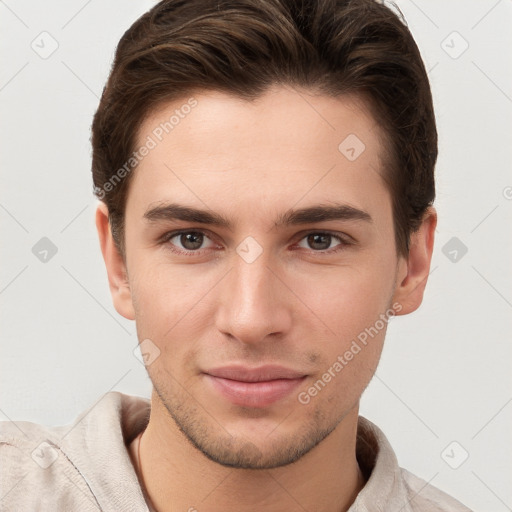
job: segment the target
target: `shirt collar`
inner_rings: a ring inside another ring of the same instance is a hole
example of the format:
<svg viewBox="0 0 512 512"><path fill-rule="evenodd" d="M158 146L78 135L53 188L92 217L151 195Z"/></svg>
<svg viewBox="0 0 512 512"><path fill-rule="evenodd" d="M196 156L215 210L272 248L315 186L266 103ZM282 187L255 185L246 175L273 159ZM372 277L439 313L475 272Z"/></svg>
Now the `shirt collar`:
<svg viewBox="0 0 512 512"><path fill-rule="evenodd" d="M96 499L102 511L117 511L122 510L147 511L147 507L127 449L128 444L146 425L149 419L150 403L148 399L116 392L108 392L76 419L72 426L68 427L58 443L61 449L85 480Z"/></svg>
<svg viewBox="0 0 512 512"><path fill-rule="evenodd" d="M124 510L128 503L131 510L148 510L134 469L129 456L128 445L148 424L150 409L150 399L112 391L107 393L95 404L80 415L57 442L84 478L95 496L102 510ZM367 480L348 512L371 512L387 510L398 512L413 512L401 471L392 447L382 431L374 423L359 415L356 450L358 462Z"/></svg>
<svg viewBox="0 0 512 512"><path fill-rule="evenodd" d="M410 498L395 453L383 432L374 424L363 416L359 416L356 449L357 458L363 473L368 479L365 485L350 508L348 512L362 512L392 510L396 512L413 512L410 502Z"/></svg>

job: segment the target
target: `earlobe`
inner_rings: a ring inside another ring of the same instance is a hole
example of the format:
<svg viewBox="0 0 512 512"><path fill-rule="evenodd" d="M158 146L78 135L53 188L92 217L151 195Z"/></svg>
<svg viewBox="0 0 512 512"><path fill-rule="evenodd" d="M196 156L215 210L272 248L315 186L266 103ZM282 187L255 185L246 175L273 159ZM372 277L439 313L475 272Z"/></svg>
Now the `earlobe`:
<svg viewBox="0 0 512 512"><path fill-rule="evenodd" d="M130 320L134 320L135 318L130 287L127 273L126 264L118 250L113 239L110 227L108 209L105 203L99 202L96 212L96 226L98 233L100 245L107 272L110 290L114 306L117 312L124 317Z"/></svg>
<svg viewBox="0 0 512 512"><path fill-rule="evenodd" d="M410 240L410 247L408 256L401 261L399 265L404 270L398 273L400 280L396 288L393 300L401 305L401 310L397 314L403 315L415 311L421 304L429 274L434 242L435 230L437 223L437 215L436 211L433 207L429 207L425 213L421 224L418 230L412 233Z"/></svg>

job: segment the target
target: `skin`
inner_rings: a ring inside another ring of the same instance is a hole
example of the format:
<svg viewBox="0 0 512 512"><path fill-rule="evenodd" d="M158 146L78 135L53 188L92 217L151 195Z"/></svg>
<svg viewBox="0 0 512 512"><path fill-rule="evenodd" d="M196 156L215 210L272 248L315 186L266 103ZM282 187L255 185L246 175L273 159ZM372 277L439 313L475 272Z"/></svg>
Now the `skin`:
<svg viewBox="0 0 512 512"><path fill-rule="evenodd" d="M385 327L306 405L299 402L298 393L311 387L350 346L352 341L392 306L398 314L408 314L420 306L429 271L436 223L436 210L429 208L419 230L411 235L411 248L407 258L396 254L390 195L382 178L382 133L362 101L355 97L331 98L290 87L274 86L253 103L217 91L194 93L199 104L144 158L134 172L127 197L125 223L126 255L121 257L111 237L106 205L98 205L96 222L115 308L122 316L136 321L139 341L149 339L161 352L147 368L154 387L151 414L140 448L143 478L151 500L157 511L200 510L336 511L347 510L364 484L354 453L360 397L376 370L384 341ZM204 372L212 368L237 363L252 367L274 363L306 374L304 382L290 394L266 407L236 406L210 386ZM286 209L342 203L366 212L372 221L352 219L326 221L274 228L274 222ZM219 213L231 220L231 228L181 221L163 220L151 222L144 218L145 211L167 200ZM137 136L140 144L187 99L162 106L145 120ZM365 143L365 149L355 161L349 161L337 147L351 133ZM239 255L236 247L251 235L263 250L250 264ZM178 236L162 241L162 235L180 229L205 232L194 245ZM326 232L340 235L314 241L308 234ZM173 252L173 248L190 253L184 256Z"/></svg>

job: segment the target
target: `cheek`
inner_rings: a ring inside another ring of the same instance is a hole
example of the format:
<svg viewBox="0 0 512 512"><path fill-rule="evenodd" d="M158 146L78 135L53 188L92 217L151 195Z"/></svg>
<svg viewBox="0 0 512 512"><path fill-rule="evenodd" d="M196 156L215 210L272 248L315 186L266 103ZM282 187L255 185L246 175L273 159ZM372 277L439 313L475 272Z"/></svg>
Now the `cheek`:
<svg viewBox="0 0 512 512"><path fill-rule="evenodd" d="M178 266L164 263L146 264L141 260L139 265L134 265L131 278L132 294L136 318L137 333L139 340L150 339L156 344L167 361L176 361L180 358L189 357L196 349L197 342L201 337L201 332L212 328L208 323L213 316L206 309L211 304L206 293L215 287L215 275L197 274L191 275Z"/></svg>
<svg viewBox="0 0 512 512"><path fill-rule="evenodd" d="M132 287L132 293L137 310L142 315L156 317L160 319L159 323L177 320L188 312L200 298L208 284L206 276L197 276L193 278L179 266L165 263L152 263L148 257L147 262L142 260L134 268L131 281Z"/></svg>
<svg viewBox="0 0 512 512"><path fill-rule="evenodd" d="M342 268L324 279L315 279L315 288L304 282L300 291L307 300L307 304L315 314L304 328L310 332L322 332L321 336L307 338L317 340L309 349L320 355L321 364L304 389L304 400L313 399L317 403L329 403L338 410L344 410L356 402L373 376L381 354L388 321L395 314L389 308L389 302L393 289L393 276L388 267L386 271L376 265L364 269Z"/></svg>
<svg viewBox="0 0 512 512"><path fill-rule="evenodd" d="M308 276L299 277L294 280L294 290L299 298L300 296L313 314L309 315L311 329L316 324L337 349L342 349L345 344L367 328L372 326L380 316L388 310L390 299L393 293L393 276L389 265L385 270L370 264L364 268L342 267L318 274L314 277Z"/></svg>
<svg viewBox="0 0 512 512"><path fill-rule="evenodd" d="M374 322L370 326L363 329L353 336L348 335L340 337L333 342L322 347L324 351L322 356L323 362L318 371L308 379L298 396L298 402L321 410L333 419L339 419L339 411L348 411L356 404L375 373L381 355L386 328L386 321Z"/></svg>

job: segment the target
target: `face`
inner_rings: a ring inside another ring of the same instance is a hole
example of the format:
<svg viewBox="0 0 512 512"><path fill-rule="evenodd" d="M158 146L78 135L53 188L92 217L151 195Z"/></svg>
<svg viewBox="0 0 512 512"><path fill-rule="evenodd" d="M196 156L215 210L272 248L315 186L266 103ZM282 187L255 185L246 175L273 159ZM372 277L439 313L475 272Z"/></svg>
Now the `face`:
<svg viewBox="0 0 512 512"><path fill-rule="evenodd" d="M218 92L194 93L195 107L182 109L188 98L166 105L146 119L139 132L137 148L152 138L156 143L135 169L126 203L125 230L127 283L113 299L119 313L136 320L139 341L144 341L151 361L147 368L163 410L198 449L211 459L228 466L252 468L278 467L298 459L325 438L357 405L378 364L388 319L403 308L400 297L407 274L407 261L397 256L390 196L382 178L382 146L377 125L362 103L352 97L335 99L285 87L274 87L253 103ZM182 114L169 133L157 138L154 134L178 110Z"/></svg>

